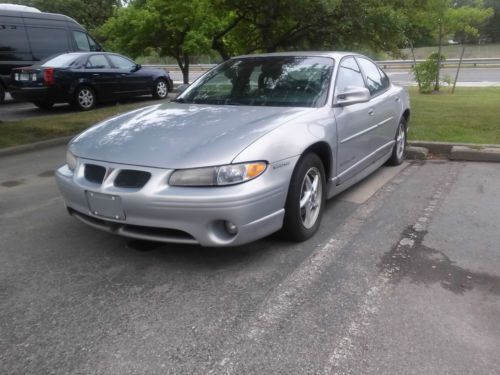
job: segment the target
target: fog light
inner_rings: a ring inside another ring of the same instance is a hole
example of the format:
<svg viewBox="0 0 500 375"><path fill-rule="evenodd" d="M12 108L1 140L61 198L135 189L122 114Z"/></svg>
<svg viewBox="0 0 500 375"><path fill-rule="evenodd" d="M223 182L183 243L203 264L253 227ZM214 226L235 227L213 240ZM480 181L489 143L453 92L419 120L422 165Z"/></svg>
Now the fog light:
<svg viewBox="0 0 500 375"><path fill-rule="evenodd" d="M238 233L238 229L236 225L235 224L228 221L225 221L224 225L226 230L229 234L234 235Z"/></svg>

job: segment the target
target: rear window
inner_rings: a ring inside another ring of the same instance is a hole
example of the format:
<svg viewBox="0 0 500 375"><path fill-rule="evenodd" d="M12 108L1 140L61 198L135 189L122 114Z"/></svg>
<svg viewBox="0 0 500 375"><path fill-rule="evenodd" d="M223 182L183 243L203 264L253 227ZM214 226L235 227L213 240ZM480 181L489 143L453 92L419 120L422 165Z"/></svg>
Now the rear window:
<svg viewBox="0 0 500 375"><path fill-rule="evenodd" d="M44 67L52 67L56 68L61 67L68 67L74 65L76 65L77 61L81 55L75 55L64 54L53 58L50 58L42 62L41 66Z"/></svg>
<svg viewBox="0 0 500 375"><path fill-rule="evenodd" d="M68 43L66 30L62 29L35 27L27 27L28 35L31 46L33 57L36 60L41 60L45 58L59 53L68 51Z"/></svg>

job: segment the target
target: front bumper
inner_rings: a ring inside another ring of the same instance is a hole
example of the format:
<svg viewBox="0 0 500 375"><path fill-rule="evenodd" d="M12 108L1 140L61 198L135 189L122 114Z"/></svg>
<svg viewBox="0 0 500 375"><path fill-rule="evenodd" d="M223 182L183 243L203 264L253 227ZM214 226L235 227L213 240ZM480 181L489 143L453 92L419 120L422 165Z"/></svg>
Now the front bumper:
<svg viewBox="0 0 500 375"><path fill-rule="evenodd" d="M116 234L139 239L174 243L197 244L204 246L237 246L257 240L277 231L283 226L284 208L290 180L297 158L291 158L288 164L281 162L279 168L274 168L271 163L265 173L254 180L238 185L222 187L179 187L169 186L167 182L173 170L130 166L83 159L79 159L74 173L66 165L56 171L56 180L70 214L90 226ZM125 219L118 220L94 214L89 208L87 192L106 194L120 197ZM141 189L120 188L115 186L114 180L122 169L143 171L151 173L149 181ZM106 168L106 176L101 184L93 183L86 179L84 169L86 164L96 164ZM238 231L234 236L227 232L224 226L225 220L237 225Z"/></svg>

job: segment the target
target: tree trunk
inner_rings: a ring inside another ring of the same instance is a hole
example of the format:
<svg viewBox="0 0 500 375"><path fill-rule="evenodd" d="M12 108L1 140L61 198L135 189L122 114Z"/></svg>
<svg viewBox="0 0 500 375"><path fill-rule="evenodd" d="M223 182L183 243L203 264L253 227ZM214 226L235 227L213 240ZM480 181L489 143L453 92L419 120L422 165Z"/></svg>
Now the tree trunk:
<svg viewBox="0 0 500 375"><path fill-rule="evenodd" d="M215 39L215 37L212 41L212 49L213 49L218 52L221 57L224 61L227 61L231 57L227 51L227 49L224 43L221 39Z"/></svg>
<svg viewBox="0 0 500 375"><path fill-rule="evenodd" d="M181 71L183 76L183 84L189 84L189 56L186 52L181 56L175 56L176 60Z"/></svg>
<svg viewBox="0 0 500 375"><path fill-rule="evenodd" d="M440 79L441 61L442 49L443 29L442 20L439 20L439 42L438 40L439 45L438 50L437 69L435 86L434 90L439 92L440 86Z"/></svg>
<svg viewBox="0 0 500 375"><path fill-rule="evenodd" d="M417 68L417 62L415 56L414 46L412 42L412 41L409 40L410 46L411 51L415 70L415 78L416 78L419 89L419 93L421 90L421 83Z"/></svg>
<svg viewBox="0 0 500 375"><path fill-rule="evenodd" d="M458 67L457 70L455 79L452 90L452 94L456 93L455 92L456 86L458 79L462 63L465 51L465 43L462 43L462 49Z"/></svg>
<svg viewBox="0 0 500 375"><path fill-rule="evenodd" d="M189 71L190 59L188 54L184 52L183 56L184 64L183 63L184 67L182 70L183 78L183 83L185 84L189 84Z"/></svg>

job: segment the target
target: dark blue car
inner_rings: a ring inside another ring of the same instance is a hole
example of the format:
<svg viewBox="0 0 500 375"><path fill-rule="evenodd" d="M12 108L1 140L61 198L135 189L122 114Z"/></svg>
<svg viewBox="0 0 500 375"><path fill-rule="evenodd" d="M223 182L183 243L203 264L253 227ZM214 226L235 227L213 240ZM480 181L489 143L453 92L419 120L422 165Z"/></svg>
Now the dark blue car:
<svg viewBox="0 0 500 375"><path fill-rule="evenodd" d="M57 55L32 66L14 69L11 74L11 83L10 90L13 98L34 103L38 107L46 109L51 107L55 103L70 103L81 110L90 110L99 102L133 96L150 95L158 99L166 98L168 93L173 87L173 83L168 73L161 69L155 69L145 68L131 60L118 54L101 52L77 52Z"/></svg>

